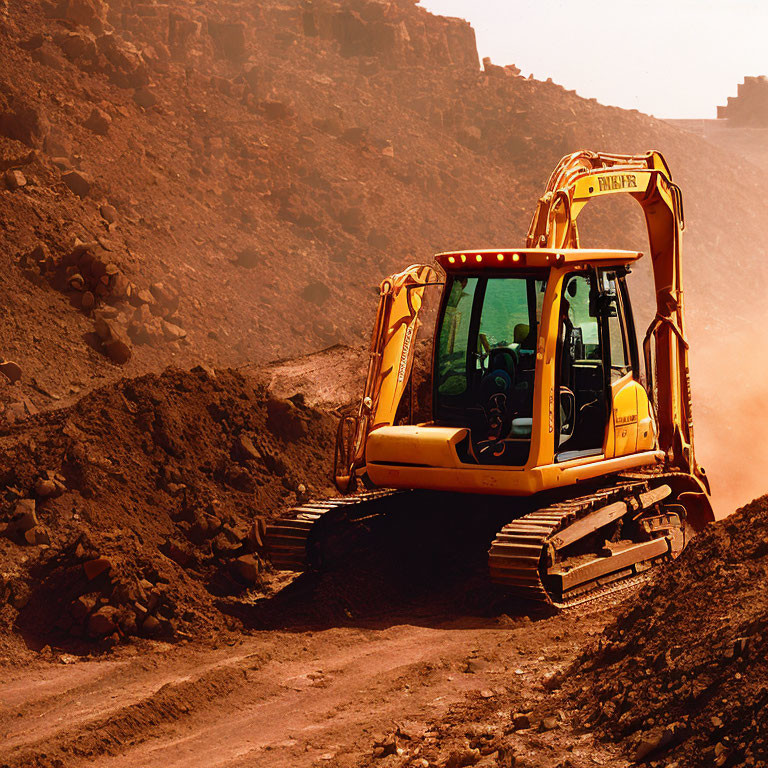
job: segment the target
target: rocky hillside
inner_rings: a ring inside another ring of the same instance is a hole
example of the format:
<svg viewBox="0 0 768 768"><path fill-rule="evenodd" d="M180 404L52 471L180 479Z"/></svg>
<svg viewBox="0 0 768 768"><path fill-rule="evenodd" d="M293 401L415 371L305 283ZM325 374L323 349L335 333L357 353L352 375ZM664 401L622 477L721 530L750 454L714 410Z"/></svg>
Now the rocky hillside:
<svg viewBox="0 0 768 768"><path fill-rule="evenodd" d="M373 312L373 288L385 273L444 248L521 243L537 197L559 156L580 146L631 153L654 147L665 152L686 194L688 299L694 354L694 387L731 426L737 420L731 403L715 402L703 383L711 371L722 370L723 339L746 339L761 310L748 309L765 283L764 208L755 207L761 177L755 168L666 123L583 99L555 84L521 78L515 69L479 64L472 30L464 21L435 17L407 0L205 2L138 0L23 0L4 4L0 17L0 140L3 300L0 355L20 361L25 377L14 389L0 388L4 409L12 420L70 400L79 393L119 377L199 362L225 366L302 354L337 342L363 344ZM584 214L584 243L644 248L643 224L630 205L604 204ZM697 354L716 340L721 353L714 361ZM649 297L648 284L638 278L639 296Z"/></svg>
<svg viewBox="0 0 768 768"><path fill-rule="evenodd" d="M677 761L680 766L757 766L768 761L768 728L763 712L768 699L768 667L766 663L768 607L764 586L768 577L768 497L760 498L704 532L674 566L661 571L654 584L642 594L634 606L606 631L599 653L574 669L578 674L567 686L581 704L583 722L622 743L636 761Z"/></svg>
<svg viewBox="0 0 768 768"><path fill-rule="evenodd" d="M737 96L728 98L727 105L718 107L717 114L718 119L726 119L729 123L740 126L747 125L763 127L768 127L768 77L764 76L751 77L745 77L743 83L738 84Z"/></svg>

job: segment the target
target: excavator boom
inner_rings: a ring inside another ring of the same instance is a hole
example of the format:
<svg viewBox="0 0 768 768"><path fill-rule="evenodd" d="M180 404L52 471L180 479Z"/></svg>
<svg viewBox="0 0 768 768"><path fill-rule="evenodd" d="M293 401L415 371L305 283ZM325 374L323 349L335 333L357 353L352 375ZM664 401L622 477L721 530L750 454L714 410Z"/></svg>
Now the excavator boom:
<svg viewBox="0 0 768 768"><path fill-rule="evenodd" d="M682 196L661 153L653 150L643 155L620 155L579 151L563 158L549 179L544 196L539 200L527 237L528 248L579 248L577 217L591 199L605 195L628 194L640 204L644 212L649 239L656 298L656 315L648 330L643 344L648 380L648 394L654 397L659 429L659 448L665 452L668 467L691 473L707 485L706 476L695 460L687 341L685 329L682 280L681 237L684 226Z"/></svg>
<svg viewBox="0 0 768 768"><path fill-rule="evenodd" d="M394 424L401 399L410 379L414 357L415 341L419 326L419 315L426 286L439 284L437 274L432 267L424 265L411 265L406 269L383 280L379 291L380 297L370 345L368 369L363 393L356 416L342 418L338 429L334 467L334 482L343 494L355 489L356 482L355 470L364 465L366 441L371 429Z"/></svg>

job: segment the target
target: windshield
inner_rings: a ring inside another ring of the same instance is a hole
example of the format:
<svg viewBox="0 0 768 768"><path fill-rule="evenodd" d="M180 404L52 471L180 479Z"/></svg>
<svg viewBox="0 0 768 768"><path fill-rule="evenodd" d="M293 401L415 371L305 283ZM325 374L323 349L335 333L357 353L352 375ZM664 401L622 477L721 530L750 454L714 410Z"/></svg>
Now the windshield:
<svg viewBox="0 0 768 768"><path fill-rule="evenodd" d="M441 423L471 427L474 447L483 453L482 464L494 453L493 461L497 463L522 464L527 458L531 432L536 343L546 285L546 272L498 277L454 276L447 287L448 293L443 308L435 360L435 419Z"/></svg>

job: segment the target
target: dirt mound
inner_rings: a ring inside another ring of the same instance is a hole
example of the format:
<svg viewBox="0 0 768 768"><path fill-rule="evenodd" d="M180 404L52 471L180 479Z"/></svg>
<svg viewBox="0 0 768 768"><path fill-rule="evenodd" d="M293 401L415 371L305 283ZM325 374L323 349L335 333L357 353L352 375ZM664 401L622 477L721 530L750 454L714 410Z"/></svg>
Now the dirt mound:
<svg viewBox="0 0 768 768"><path fill-rule="evenodd" d="M218 598L246 593L263 582L262 563L258 556L261 531L256 518L274 515L300 499L329 492L329 460L335 423L327 414L304 405L302 397L276 399L261 382L234 371L197 368L189 373L170 369L160 375L147 375L94 391L71 407L39 416L0 432L0 484L3 489L0 510L2 577L0 584L2 631L19 630L29 645L37 648L47 643L76 647L97 640L108 644L128 635L194 636L227 624L214 606Z"/></svg>
<svg viewBox="0 0 768 768"><path fill-rule="evenodd" d="M636 760L667 765L675 761L681 766L763 766L768 758L768 724L763 714L768 700L768 595L768 497L762 497L702 533L678 561L662 571L626 614L607 630L604 645L573 685L585 692L579 699L583 717L613 739L621 740Z"/></svg>

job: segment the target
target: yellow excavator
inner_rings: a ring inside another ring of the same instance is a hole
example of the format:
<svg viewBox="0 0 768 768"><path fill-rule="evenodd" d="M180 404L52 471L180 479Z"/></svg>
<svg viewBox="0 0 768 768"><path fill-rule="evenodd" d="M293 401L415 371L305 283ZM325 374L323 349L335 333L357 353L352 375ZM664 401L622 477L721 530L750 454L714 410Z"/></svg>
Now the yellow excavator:
<svg viewBox="0 0 768 768"><path fill-rule="evenodd" d="M415 265L382 281L365 388L357 415L341 420L336 447L335 482L344 497L297 506L267 528L266 546L276 568L299 570L322 566L324 541L334 532L405 503L402 493L434 493L438 502L447 492L464 495L468 526L479 504L501 501L509 520L489 543L490 578L516 596L559 606L574 605L643 580L651 567L678 556L691 536L714 518L706 475L695 459L682 283L681 242L684 223L682 195L659 151L633 156L580 151L563 158L552 175L532 219L525 248L465 250L437 254L435 266ZM592 198L628 194L641 205L647 225L657 310L642 343L643 375L626 276L642 253L579 248L577 216ZM443 288L433 341L431 391L427 393L432 418L414 424L414 355L426 290L434 284Z"/></svg>

